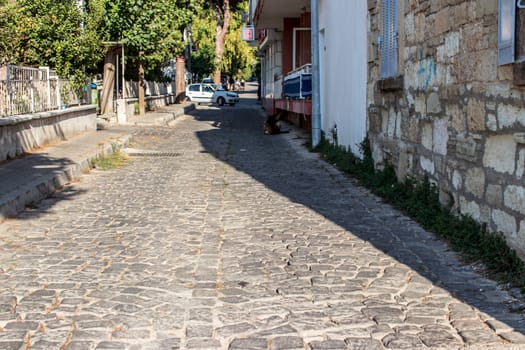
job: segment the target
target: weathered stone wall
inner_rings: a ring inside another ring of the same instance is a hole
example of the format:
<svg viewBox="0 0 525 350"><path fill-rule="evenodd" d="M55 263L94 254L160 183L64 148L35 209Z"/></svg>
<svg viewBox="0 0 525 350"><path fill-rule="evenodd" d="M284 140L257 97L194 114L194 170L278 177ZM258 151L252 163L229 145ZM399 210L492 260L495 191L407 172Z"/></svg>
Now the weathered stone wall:
<svg viewBox="0 0 525 350"><path fill-rule="evenodd" d="M12 117L0 118L0 161L12 158L41 147L64 140L87 131L96 131L96 114L95 105L87 106L75 107L57 111L38 113L30 115L24 115Z"/></svg>
<svg viewBox="0 0 525 350"><path fill-rule="evenodd" d="M399 178L411 175L420 178L427 175L437 184L445 199L451 195L457 210L487 224L491 230L503 232L511 246L525 259L525 88L515 82L513 65L498 66L498 0L399 0L399 77L393 85L379 78L380 57L377 51L369 53L368 116L368 131L375 161L379 167L387 162L397 166ZM375 48L381 27L381 1L369 1L370 47Z"/></svg>

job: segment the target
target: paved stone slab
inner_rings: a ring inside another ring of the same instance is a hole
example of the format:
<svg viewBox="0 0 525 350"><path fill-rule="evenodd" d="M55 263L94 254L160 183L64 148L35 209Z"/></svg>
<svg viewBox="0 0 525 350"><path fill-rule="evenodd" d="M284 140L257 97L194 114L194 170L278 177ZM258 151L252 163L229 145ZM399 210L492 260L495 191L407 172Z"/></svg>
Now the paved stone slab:
<svg viewBox="0 0 525 350"><path fill-rule="evenodd" d="M31 338L35 348L80 349L241 349L514 349L524 348L525 321L523 314L510 312L508 307L524 301L479 275L474 268L461 264L457 256L431 234L304 149L300 132L267 136L261 129L263 118L255 106L241 103L234 107L201 107L190 115L181 116L169 125L127 126L134 151L127 167L106 171L95 170L0 227L0 349L19 349Z"/></svg>

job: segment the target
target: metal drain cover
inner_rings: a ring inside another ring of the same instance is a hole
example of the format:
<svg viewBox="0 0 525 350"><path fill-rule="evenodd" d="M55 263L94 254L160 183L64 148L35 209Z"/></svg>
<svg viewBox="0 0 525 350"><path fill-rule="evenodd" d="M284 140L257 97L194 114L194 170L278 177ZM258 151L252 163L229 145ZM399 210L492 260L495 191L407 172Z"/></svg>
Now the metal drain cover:
<svg viewBox="0 0 525 350"><path fill-rule="evenodd" d="M176 157L181 155L181 153L170 151L164 151L148 150L129 148L125 148L120 151L130 156L143 156L164 157Z"/></svg>

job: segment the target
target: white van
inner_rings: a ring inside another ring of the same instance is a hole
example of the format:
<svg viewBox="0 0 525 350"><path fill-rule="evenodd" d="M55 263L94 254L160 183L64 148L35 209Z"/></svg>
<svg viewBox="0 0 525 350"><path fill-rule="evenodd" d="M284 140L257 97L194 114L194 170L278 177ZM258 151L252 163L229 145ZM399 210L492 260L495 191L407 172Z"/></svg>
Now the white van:
<svg viewBox="0 0 525 350"><path fill-rule="evenodd" d="M216 103L222 107L226 103L233 106L240 100L237 93L223 90L218 90L214 89L211 85L207 84L198 84L191 84L186 87L186 100L198 103Z"/></svg>

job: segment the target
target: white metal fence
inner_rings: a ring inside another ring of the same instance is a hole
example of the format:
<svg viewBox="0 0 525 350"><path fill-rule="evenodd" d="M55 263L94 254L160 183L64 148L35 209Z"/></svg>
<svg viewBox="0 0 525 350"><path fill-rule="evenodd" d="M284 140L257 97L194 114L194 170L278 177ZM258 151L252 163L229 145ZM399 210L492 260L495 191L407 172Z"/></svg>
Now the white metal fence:
<svg viewBox="0 0 525 350"><path fill-rule="evenodd" d="M70 80L58 78L55 72L47 67L33 68L8 65L0 68L0 117L34 113L60 109L73 105L96 103L91 92L91 86L88 85L82 95L78 96L74 89ZM175 93L175 83L145 82L145 96L152 96L169 95ZM138 83L133 81L126 81L124 89L124 98L138 98ZM122 97L122 91L117 92L115 88L114 99ZM102 88L98 85L97 89Z"/></svg>
<svg viewBox="0 0 525 350"><path fill-rule="evenodd" d="M153 82L145 81L145 96L154 96L169 95L175 93L175 82L168 83L158 82ZM138 82L132 81L126 81L125 88L126 94L125 98L138 98L138 89L139 87Z"/></svg>
<svg viewBox="0 0 525 350"><path fill-rule="evenodd" d="M9 65L0 68L0 117L40 112L59 109L69 105L79 104L79 99L73 88L70 80L64 79L59 79L53 71L46 67L34 68Z"/></svg>

